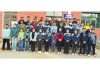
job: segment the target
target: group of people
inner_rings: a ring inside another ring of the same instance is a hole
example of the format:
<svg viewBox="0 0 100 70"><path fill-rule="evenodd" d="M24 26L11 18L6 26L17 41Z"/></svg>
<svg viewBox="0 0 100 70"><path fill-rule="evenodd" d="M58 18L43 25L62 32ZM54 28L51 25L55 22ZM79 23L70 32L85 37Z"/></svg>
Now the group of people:
<svg viewBox="0 0 100 70"><path fill-rule="evenodd" d="M59 20L53 18L55 17L51 17L51 19L44 19L42 16L38 21L37 16L34 17L32 21L31 22L30 16L27 16L27 20L25 22L24 17L21 17L19 21L17 21L17 17L15 16L14 16L11 21L7 24L6 23L2 33L3 41L2 50L5 50L5 45L7 42L7 50L18 51L30 51L35 52L36 50L36 46L38 49L38 53L40 53L44 50L47 55L50 50L52 51L50 52L55 52L56 48L58 53L59 54L63 53L65 54L69 54L70 50L73 56L74 55L78 55L76 54L83 55L81 54L90 56L91 52L93 53L91 54L95 56L96 38L95 29L89 24L81 23L79 19L75 18L71 19ZM63 49L63 52L62 51Z"/></svg>

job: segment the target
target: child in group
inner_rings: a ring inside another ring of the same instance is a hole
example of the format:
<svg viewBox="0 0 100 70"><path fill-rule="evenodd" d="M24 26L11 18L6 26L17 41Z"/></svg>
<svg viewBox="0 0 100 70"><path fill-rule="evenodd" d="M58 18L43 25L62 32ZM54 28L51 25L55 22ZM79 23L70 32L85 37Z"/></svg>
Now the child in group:
<svg viewBox="0 0 100 70"><path fill-rule="evenodd" d="M43 25L41 20L40 19L36 28L36 30L38 33L41 28L43 31Z"/></svg>
<svg viewBox="0 0 100 70"><path fill-rule="evenodd" d="M43 44L43 38L44 36L42 32L42 29L40 29L38 34L37 37L37 41L38 49L38 53L41 53Z"/></svg>
<svg viewBox="0 0 100 70"><path fill-rule="evenodd" d="M2 33L3 41L2 50L5 50L5 45L7 42L7 50L10 50L10 39L11 31L8 24L6 24L4 30L3 28Z"/></svg>
<svg viewBox="0 0 100 70"><path fill-rule="evenodd" d="M64 38L64 35L61 28L59 28L59 32L56 33L56 37L58 50L58 54L61 54L62 43Z"/></svg>
<svg viewBox="0 0 100 70"><path fill-rule="evenodd" d="M28 28L31 33L33 28L33 27L30 21L26 27L27 30Z"/></svg>
<svg viewBox="0 0 100 70"><path fill-rule="evenodd" d="M11 27L11 31L12 43L12 51L16 51L17 49L16 50L17 45L17 41L19 30L18 26L17 28L15 23L12 29Z"/></svg>
<svg viewBox="0 0 100 70"><path fill-rule="evenodd" d="M93 29L92 27L90 35L91 39L92 52L92 53L94 57L96 53L95 52L96 42L97 38L96 35L94 27Z"/></svg>
<svg viewBox="0 0 100 70"><path fill-rule="evenodd" d="M55 22L53 22L53 24L50 28L52 34L52 31L54 28L56 33L58 29L58 27L57 27Z"/></svg>
<svg viewBox="0 0 100 70"><path fill-rule="evenodd" d="M48 54L50 42L50 39L51 35L49 29L47 29L45 35L44 34L45 46L45 53L47 53Z"/></svg>
<svg viewBox="0 0 100 70"><path fill-rule="evenodd" d="M36 40L37 36L37 32L35 30L34 28L30 34L31 47L31 51L33 52L34 51L35 52Z"/></svg>
<svg viewBox="0 0 100 70"><path fill-rule="evenodd" d="M23 41L24 39L24 35L25 37L23 28L21 28L18 35L18 49L19 51L23 51L24 49L23 45L24 45Z"/></svg>
<svg viewBox="0 0 100 70"><path fill-rule="evenodd" d="M69 29L66 29L66 33L64 33L64 40L65 42L64 53L67 54L69 53L69 49L71 41L71 33L69 33Z"/></svg>
<svg viewBox="0 0 100 70"><path fill-rule="evenodd" d="M29 51L30 43L30 32L29 27L25 33L25 40L24 38L25 42L25 51Z"/></svg>
<svg viewBox="0 0 100 70"><path fill-rule="evenodd" d="M87 45L88 37L89 39L87 32L86 34L86 30L87 29L83 28L83 32L81 33L80 34L80 45L81 43L80 48L80 56L82 54L86 55L87 51Z"/></svg>
<svg viewBox="0 0 100 70"><path fill-rule="evenodd" d="M72 51L72 55L78 55L76 54L76 50L77 50L80 38L79 33L78 35L78 30L76 30L78 29L74 30L74 34L72 34L72 48L73 46Z"/></svg>
<svg viewBox="0 0 100 70"><path fill-rule="evenodd" d="M54 52L56 47L56 33L55 29L53 29L51 35L51 48L52 52Z"/></svg>
<svg viewBox="0 0 100 70"><path fill-rule="evenodd" d="M27 15L27 20L25 21L25 25L28 25L28 23L32 22L29 15L28 17Z"/></svg>

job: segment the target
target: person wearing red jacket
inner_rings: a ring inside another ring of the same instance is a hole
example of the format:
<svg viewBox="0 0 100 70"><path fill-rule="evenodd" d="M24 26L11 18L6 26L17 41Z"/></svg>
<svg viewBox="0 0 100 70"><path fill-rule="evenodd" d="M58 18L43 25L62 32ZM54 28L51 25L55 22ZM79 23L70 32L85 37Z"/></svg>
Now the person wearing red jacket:
<svg viewBox="0 0 100 70"><path fill-rule="evenodd" d="M62 28L59 28L59 30L56 34L57 46L58 50L58 54L61 54L61 49L64 37L64 33L62 32Z"/></svg>

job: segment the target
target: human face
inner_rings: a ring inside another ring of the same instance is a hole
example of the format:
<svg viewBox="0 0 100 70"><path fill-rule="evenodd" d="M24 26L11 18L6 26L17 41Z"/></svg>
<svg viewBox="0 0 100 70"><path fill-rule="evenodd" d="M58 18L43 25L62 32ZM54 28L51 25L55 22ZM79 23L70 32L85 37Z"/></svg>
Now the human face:
<svg viewBox="0 0 100 70"><path fill-rule="evenodd" d="M75 30L74 33L77 34L77 30Z"/></svg>
<svg viewBox="0 0 100 70"><path fill-rule="evenodd" d="M66 33L69 33L69 30L67 28Z"/></svg>
<svg viewBox="0 0 100 70"><path fill-rule="evenodd" d="M35 29L33 29L33 32L35 32Z"/></svg>

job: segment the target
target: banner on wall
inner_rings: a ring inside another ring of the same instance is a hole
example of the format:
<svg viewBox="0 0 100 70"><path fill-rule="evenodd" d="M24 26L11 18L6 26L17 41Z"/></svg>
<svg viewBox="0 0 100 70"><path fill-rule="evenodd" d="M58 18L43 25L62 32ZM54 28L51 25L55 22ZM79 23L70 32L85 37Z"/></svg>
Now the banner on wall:
<svg viewBox="0 0 100 70"><path fill-rule="evenodd" d="M64 18L66 19L70 19L75 17L71 14L64 14Z"/></svg>

